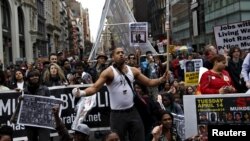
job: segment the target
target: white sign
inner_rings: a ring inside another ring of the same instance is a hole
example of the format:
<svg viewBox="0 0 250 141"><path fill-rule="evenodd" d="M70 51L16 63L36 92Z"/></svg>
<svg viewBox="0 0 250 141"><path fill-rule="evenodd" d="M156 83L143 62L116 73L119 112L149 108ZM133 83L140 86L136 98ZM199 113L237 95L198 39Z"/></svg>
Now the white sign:
<svg viewBox="0 0 250 141"><path fill-rule="evenodd" d="M164 53L164 47L163 49L164 45L163 47L163 42L159 42L158 44L157 42L158 49L160 53Z"/></svg>
<svg viewBox="0 0 250 141"><path fill-rule="evenodd" d="M190 60L185 60L184 72L198 72L201 67L203 66L203 62L202 59L194 59Z"/></svg>
<svg viewBox="0 0 250 141"><path fill-rule="evenodd" d="M76 106L77 106L77 113L74 121L71 127L73 128L71 129L76 129L76 127L78 124L83 122L86 117L87 113L93 108L96 103L96 95L92 95L92 96L85 97L81 97L81 98L78 102Z"/></svg>
<svg viewBox="0 0 250 141"><path fill-rule="evenodd" d="M223 54L225 50L229 51L228 50L233 47L239 47L242 49L249 49L250 47L250 21L243 21L243 22L231 24L226 25L222 25L214 27L214 32L217 46L219 54Z"/></svg>
<svg viewBox="0 0 250 141"><path fill-rule="evenodd" d="M129 25L129 29L130 45L132 46L136 46L145 45L147 43L148 37L148 26L147 22L139 22L135 23L130 23Z"/></svg>

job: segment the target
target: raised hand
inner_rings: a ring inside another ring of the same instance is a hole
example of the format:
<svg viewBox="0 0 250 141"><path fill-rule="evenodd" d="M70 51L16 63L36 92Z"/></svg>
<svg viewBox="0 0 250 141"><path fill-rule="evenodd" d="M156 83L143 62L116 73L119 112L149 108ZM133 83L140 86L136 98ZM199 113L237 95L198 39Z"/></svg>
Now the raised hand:
<svg viewBox="0 0 250 141"><path fill-rule="evenodd" d="M158 126L154 127L153 131L152 129L153 140L151 141L158 141L162 133L162 129L163 125Z"/></svg>
<svg viewBox="0 0 250 141"><path fill-rule="evenodd" d="M80 89L79 88L75 88L72 90L72 94L76 97L80 97Z"/></svg>

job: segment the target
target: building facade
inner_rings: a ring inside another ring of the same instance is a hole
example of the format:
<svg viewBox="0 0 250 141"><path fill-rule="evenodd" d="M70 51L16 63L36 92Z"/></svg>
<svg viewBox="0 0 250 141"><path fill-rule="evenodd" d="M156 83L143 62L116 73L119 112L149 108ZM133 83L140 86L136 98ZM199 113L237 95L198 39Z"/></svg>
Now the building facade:
<svg viewBox="0 0 250 141"><path fill-rule="evenodd" d="M171 36L170 34L171 40L170 39L171 43L172 44L182 45L183 43L190 44L191 44L190 37L191 26L190 21L190 1L186 0L175 0L170 3L170 30Z"/></svg>
<svg viewBox="0 0 250 141"><path fill-rule="evenodd" d="M83 13L83 9L81 3L75 0L67 0L65 1L68 6L70 11L72 11L68 14L70 14L69 23L69 44L70 48L69 48L71 56L72 55L77 56L80 58L82 58L84 49L84 37L83 18L84 20Z"/></svg>
<svg viewBox="0 0 250 141"><path fill-rule="evenodd" d="M15 64L20 61L34 62L38 57L47 57L52 52L63 51L67 54L71 56L70 51L72 47L74 51L74 46L70 46L69 43L74 39L69 37L69 31L73 30L68 27L70 26L77 26L77 37L76 41L75 54L79 53L79 49L84 48L84 40L83 35L85 23L89 27L87 16L84 22L83 23L83 9L78 1L67 0L1 0L0 3L0 23L2 23L0 27L0 59L4 64L4 68L11 64ZM90 32L88 29L86 34L90 37ZM88 15L88 9L84 12ZM73 6L70 4L74 3Z"/></svg>
<svg viewBox="0 0 250 141"><path fill-rule="evenodd" d="M192 46L194 50L201 51L206 44L216 44L213 32L213 27L215 26L250 20L250 0L170 0L170 16L171 44L178 44ZM148 16L148 21L151 25L151 34L154 40L162 40L166 38L165 24L166 18L166 0L148 0Z"/></svg>
<svg viewBox="0 0 250 141"><path fill-rule="evenodd" d="M41 11L43 6L43 2L39 0L38 2L34 0L0 0L0 23L3 23L0 27L0 59L3 61L4 65L11 64L22 59L30 62L33 61L34 48L41 47L45 38L44 37L42 32L44 29L44 19Z"/></svg>
<svg viewBox="0 0 250 141"><path fill-rule="evenodd" d="M161 41L165 39L166 37L165 25L166 17L166 0L148 0L147 7L148 5L148 22L150 26L148 27L152 29L149 29L149 32L150 30L149 35L151 35L154 41L159 40Z"/></svg>
<svg viewBox="0 0 250 141"><path fill-rule="evenodd" d="M148 11L147 2L147 0L134 0L133 3L133 10L134 16L137 22L147 22L148 14L146 11Z"/></svg>
<svg viewBox="0 0 250 141"><path fill-rule="evenodd" d="M83 17L83 26L84 36L83 34L84 41L88 41L86 40L90 41L91 40L90 37L91 37L90 32L89 17L88 9L83 9L83 15L82 13Z"/></svg>

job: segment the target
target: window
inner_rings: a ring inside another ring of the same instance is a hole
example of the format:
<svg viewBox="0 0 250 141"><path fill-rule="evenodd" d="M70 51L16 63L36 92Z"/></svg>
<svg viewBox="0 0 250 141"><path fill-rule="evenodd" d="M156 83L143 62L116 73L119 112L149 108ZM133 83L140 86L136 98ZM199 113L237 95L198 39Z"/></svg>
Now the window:
<svg viewBox="0 0 250 141"><path fill-rule="evenodd" d="M19 34L24 35L24 21L22 9L19 7L18 8L18 18L19 30Z"/></svg>
<svg viewBox="0 0 250 141"><path fill-rule="evenodd" d="M215 0L215 10L219 9L221 6L220 7L221 2L220 1L222 0Z"/></svg>
<svg viewBox="0 0 250 141"><path fill-rule="evenodd" d="M7 31L10 27L10 17L9 6L6 0L3 0L1 4L3 5L1 5L2 9L1 7L2 11L1 10L2 13L2 25L3 29L7 29Z"/></svg>
<svg viewBox="0 0 250 141"><path fill-rule="evenodd" d="M225 7L227 3L227 0L222 0L222 7Z"/></svg>

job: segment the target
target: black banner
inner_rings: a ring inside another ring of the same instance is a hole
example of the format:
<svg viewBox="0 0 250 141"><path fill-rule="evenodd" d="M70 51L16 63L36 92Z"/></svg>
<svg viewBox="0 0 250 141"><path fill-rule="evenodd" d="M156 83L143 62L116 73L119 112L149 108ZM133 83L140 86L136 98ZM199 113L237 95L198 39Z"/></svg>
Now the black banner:
<svg viewBox="0 0 250 141"><path fill-rule="evenodd" d="M14 91L7 93L8 92L2 93L0 93L0 122L1 126L3 124L8 125L13 127L14 131L14 137L20 137L25 136L25 132L24 129L25 129L24 125L15 124L11 124L10 121L11 116L14 112L17 106L18 102L18 98L21 94L22 93L13 92Z"/></svg>
<svg viewBox="0 0 250 141"><path fill-rule="evenodd" d="M93 130L100 130L103 128L109 128L109 124L110 108L109 96L107 88L104 86L100 91L96 93L96 104L92 110L87 114L85 123ZM73 122L76 114L75 110L75 106L80 98L75 98L72 94L72 90L74 87L78 87L82 89L86 88L88 85L85 86L81 85L77 85L72 86L68 86L64 87L65 86L55 87L50 87L51 95L51 97L54 97L59 98L65 102L62 106L61 120L62 119L68 129L71 129L71 125ZM14 138L19 137L24 137L25 135L25 130L24 132L25 127L22 125L15 124L11 124L9 120L10 120L11 116L14 112L17 106L18 102L18 97L22 94L12 91L10 92L6 92L0 93L0 125L5 124L13 127L14 131Z"/></svg>

